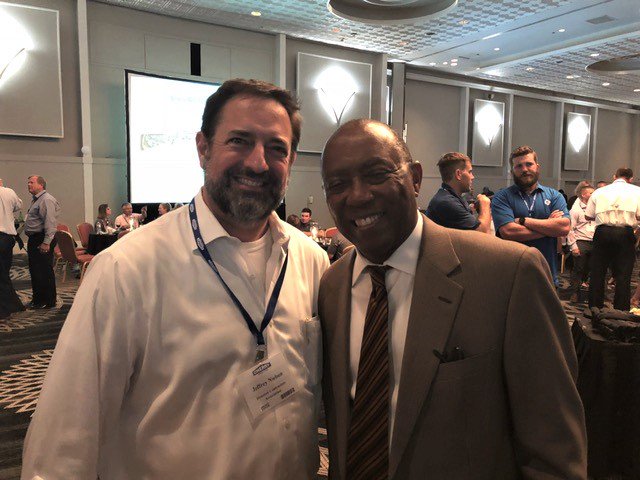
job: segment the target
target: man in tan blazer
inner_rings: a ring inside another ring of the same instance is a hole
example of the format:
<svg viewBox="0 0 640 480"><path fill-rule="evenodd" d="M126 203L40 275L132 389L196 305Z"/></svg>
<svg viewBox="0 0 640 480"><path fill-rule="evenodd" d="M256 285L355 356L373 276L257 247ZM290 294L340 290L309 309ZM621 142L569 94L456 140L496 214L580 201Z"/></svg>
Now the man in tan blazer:
<svg viewBox="0 0 640 480"><path fill-rule="evenodd" d="M324 147L322 173L328 206L339 230L357 247L327 270L320 287L319 306L324 338L324 400L327 414L331 478L349 480L398 479L460 480L543 479L586 479L586 439L583 410L575 385L577 363L565 314L553 288L547 263L537 250L476 232L442 228L418 213L416 201L422 178L422 167L413 161L405 144L387 125L371 120L354 120L340 127ZM361 355L377 337L385 334L386 352L373 362ZM381 291L370 265L385 265L382 287L386 287L384 307L376 307L372 297ZM388 314L388 321L369 320L370 310ZM370 323L375 321L388 331L367 334ZM381 388L372 387L382 373L388 374L388 383ZM371 447L383 432L384 446ZM366 412L382 405L383 409L368 418Z"/></svg>

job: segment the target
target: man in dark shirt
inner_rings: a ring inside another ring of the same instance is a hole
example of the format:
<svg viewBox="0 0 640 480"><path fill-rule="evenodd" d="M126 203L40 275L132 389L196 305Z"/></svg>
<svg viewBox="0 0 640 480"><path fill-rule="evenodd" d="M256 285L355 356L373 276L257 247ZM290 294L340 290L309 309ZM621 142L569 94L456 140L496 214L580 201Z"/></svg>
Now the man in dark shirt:
<svg viewBox="0 0 640 480"><path fill-rule="evenodd" d="M474 177L470 158L462 153L456 152L450 152L442 156L438 162L438 165L443 183L441 187L431 200L427 209L427 216L436 223L446 227L465 230L477 230L486 233L490 233L491 225L490 199L481 193L477 197L478 219L472 212L468 204L462 199L461 195L471 191L472 184Z"/></svg>

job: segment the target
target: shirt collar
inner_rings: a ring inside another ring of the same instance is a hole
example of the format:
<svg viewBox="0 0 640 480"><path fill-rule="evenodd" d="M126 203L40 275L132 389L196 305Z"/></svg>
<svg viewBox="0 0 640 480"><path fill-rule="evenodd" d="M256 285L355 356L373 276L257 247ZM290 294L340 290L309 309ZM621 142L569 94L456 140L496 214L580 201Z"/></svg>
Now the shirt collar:
<svg viewBox="0 0 640 480"><path fill-rule="evenodd" d="M621 182L628 183L624 178L620 178L615 180L611 183L617 183Z"/></svg>
<svg viewBox="0 0 640 480"><path fill-rule="evenodd" d="M449 185L443 182L442 184L442 188L455 196L463 202L465 202L464 201L460 195Z"/></svg>
<svg viewBox="0 0 640 480"><path fill-rule="evenodd" d="M196 211L201 235L206 245L223 238L227 238L240 244L240 240L230 235L222 226L218 220L205 203L202 194L202 190L200 190L195 198ZM275 212L272 212L268 218L269 230L272 236L274 244L281 245L284 249L290 237L281 223ZM193 245L193 249L198 250L194 240Z"/></svg>
<svg viewBox="0 0 640 480"><path fill-rule="evenodd" d="M418 212L416 225L411 233L403 243L383 264L413 276L415 275L421 240L422 239L423 221L422 215ZM354 263L352 279L352 287L356 284L360 277L364 276L363 272L366 267L370 265L375 265L360 254L356 248L356 258Z"/></svg>
<svg viewBox="0 0 640 480"><path fill-rule="evenodd" d="M534 195L535 193L543 191L543 187L540 182L538 182L537 187L528 195L529 197ZM515 187L516 192L518 192L523 195L527 195L518 185L514 184L513 186Z"/></svg>
<svg viewBox="0 0 640 480"><path fill-rule="evenodd" d="M46 190L42 190L42 191L35 195L32 195L34 201L39 198L46 193Z"/></svg>

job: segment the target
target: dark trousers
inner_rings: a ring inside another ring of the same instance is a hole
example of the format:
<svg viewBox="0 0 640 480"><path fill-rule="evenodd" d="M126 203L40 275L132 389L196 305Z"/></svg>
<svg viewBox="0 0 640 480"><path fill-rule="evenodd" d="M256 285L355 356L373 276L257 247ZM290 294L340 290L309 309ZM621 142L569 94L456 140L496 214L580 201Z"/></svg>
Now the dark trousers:
<svg viewBox="0 0 640 480"><path fill-rule="evenodd" d="M35 306L44 304L52 306L56 304L56 292L55 277L53 269L53 251L55 244L55 239L51 242L49 252L43 254L38 248L44 239L44 233L36 233L29 236L27 246L29 269L31 277L33 295L32 302Z"/></svg>
<svg viewBox="0 0 640 480"><path fill-rule="evenodd" d="M579 256L573 258L573 266L571 274L571 290L577 293L579 290L582 282L588 278L590 271L590 264L593 247L593 241L577 240L576 244L580 252Z"/></svg>
<svg viewBox="0 0 640 480"><path fill-rule="evenodd" d="M15 237L0 231L0 318L3 318L14 312L24 310L24 307L14 289L10 277L10 271L12 263L12 250L15 243Z"/></svg>
<svg viewBox="0 0 640 480"><path fill-rule="evenodd" d="M613 308L621 310L630 310L630 282L635 260L635 239L632 227L617 227L601 225L596 228L594 236L591 263L591 277L589 291L589 306L602 308L604 303L605 279L607 269L611 264L616 284Z"/></svg>

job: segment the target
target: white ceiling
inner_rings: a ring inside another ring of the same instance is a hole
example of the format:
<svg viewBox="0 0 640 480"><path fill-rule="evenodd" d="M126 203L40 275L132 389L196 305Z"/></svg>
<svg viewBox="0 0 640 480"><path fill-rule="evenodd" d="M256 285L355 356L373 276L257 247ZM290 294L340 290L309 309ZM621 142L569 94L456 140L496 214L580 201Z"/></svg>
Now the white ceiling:
<svg viewBox="0 0 640 480"><path fill-rule="evenodd" d="M594 62L627 55L640 54L640 0L459 0L456 6L439 16L417 24L371 25L343 19L329 12L326 0L100 0L106 3L177 17L257 31L286 34L290 36L388 54L390 60L398 60L443 71L568 94L640 106L640 77L640 72L596 74L585 71L586 66ZM458 59L457 66L451 66L451 59ZM261 16L252 16L251 11L259 11ZM484 38L495 34L499 35L489 39Z"/></svg>

